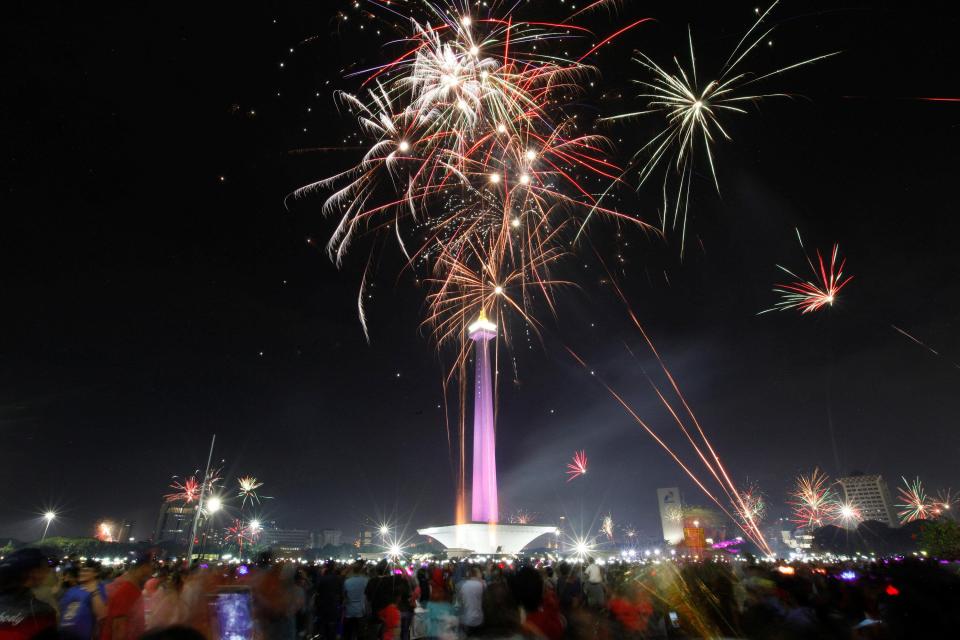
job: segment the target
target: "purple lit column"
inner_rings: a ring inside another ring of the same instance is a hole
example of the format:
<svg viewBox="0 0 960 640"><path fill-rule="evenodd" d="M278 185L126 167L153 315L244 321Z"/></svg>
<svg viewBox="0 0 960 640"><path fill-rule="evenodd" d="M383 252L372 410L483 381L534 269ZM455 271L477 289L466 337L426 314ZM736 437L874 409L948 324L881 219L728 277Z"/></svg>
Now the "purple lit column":
<svg viewBox="0 0 960 640"><path fill-rule="evenodd" d="M472 507L472 521L494 523L498 522L498 501L496 471L495 434L491 369L488 341L496 336L496 325L488 320L482 312L479 319L469 327L469 336L475 343L475 358L476 362L474 408L473 446Z"/></svg>

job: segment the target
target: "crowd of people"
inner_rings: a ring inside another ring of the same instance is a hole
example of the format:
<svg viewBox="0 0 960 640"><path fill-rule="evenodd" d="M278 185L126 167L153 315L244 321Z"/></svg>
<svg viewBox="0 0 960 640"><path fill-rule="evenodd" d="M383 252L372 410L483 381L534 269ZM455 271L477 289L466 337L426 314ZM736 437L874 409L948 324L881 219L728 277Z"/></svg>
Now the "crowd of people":
<svg viewBox="0 0 960 640"><path fill-rule="evenodd" d="M121 567L104 567L95 561L71 557L58 564L36 549L21 549L0 560L0 640L63 638L70 640L199 640L203 638L253 638L269 640L455 640L470 638L497 640L634 640L680 638L768 638L772 639L960 637L960 578L957 566L924 559L895 559L858 564L770 563L736 560L698 562L614 563L517 560L426 562L329 562L316 564L274 561L266 554L252 565L195 562L189 566L159 562L145 553Z"/></svg>

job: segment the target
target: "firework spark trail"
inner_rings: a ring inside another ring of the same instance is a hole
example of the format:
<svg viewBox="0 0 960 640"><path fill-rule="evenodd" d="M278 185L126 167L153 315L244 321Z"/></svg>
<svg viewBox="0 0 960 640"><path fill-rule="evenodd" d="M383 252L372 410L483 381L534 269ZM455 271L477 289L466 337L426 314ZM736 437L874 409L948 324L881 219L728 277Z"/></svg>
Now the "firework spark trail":
<svg viewBox="0 0 960 640"><path fill-rule="evenodd" d="M897 513L902 524L919 520L925 520L932 517L933 505L926 493L922 483L918 477L912 483L902 476L905 487L898 488L898 497L902 502L894 505L902 510Z"/></svg>
<svg viewBox="0 0 960 640"><path fill-rule="evenodd" d="M710 454L711 462L697 445L675 410L657 389L656 392L661 401L675 419L705 465L721 487L736 512L745 515L745 526L753 535L751 539L762 541L758 546L769 554L772 552L740 491L730 476L671 372L668 368L643 327L628 304L628 314L656 359L660 367L683 406L685 411L699 434L701 443ZM619 287L615 287L625 304L626 299Z"/></svg>
<svg viewBox="0 0 960 640"><path fill-rule="evenodd" d="M566 473L568 475L567 482L569 482L577 478L586 474L588 469L588 461L584 450L575 451L571 462L566 465L567 468Z"/></svg>
<svg viewBox="0 0 960 640"><path fill-rule="evenodd" d="M890 327L911 341L927 350L932 354L939 357L944 357L941 353L903 329L891 323ZM960 364L949 360L946 360L951 363L954 367L960 369Z"/></svg>
<svg viewBox="0 0 960 640"><path fill-rule="evenodd" d="M672 374L633 311L625 294L607 270L614 290L624 305L629 316L657 361L663 373L697 432L699 439L695 438L675 408L648 376L648 380L661 402L692 446L697 456L723 491L734 513L746 516L742 521L734 516L677 455L636 413L623 398L606 383L600 379L602 385L621 405L661 446L714 503L732 520L737 523L746 536L768 554L772 552L741 492L733 481ZM567 347L568 352L586 369L590 369L577 354Z"/></svg>
<svg viewBox="0 0 960 640"><path fill-rule="evenodd" d="M619 393L603 380L601 376L593 375L597 380L633 419L640 426L647 432L687 475L719 509L738 525L747 537L768 554L772 554L772 551L764 538L755 523L742 523L733 514L714 494L694 472L664 440L636 412L633 408ZM590 367L578 354L568 347L565 348L571 355L585 370L591 371ZM738 491L734 494L739 496Z"/></svg>
<svg viewBox="0 0 960 640"><path fill-rule="evenodd" d="M644 109L603 119L609 122L653 114L661 115L666 121L664 128L635 153L631 165L636 163L644 156L648 156L639 169L639 186L643 185L663 163L667 166L663 180L664 208L661 221L663 230L676 229L677 223L681 223L681 256L683 252L689 207L691 183L694 176L698 146L702 146L709 173L719 194L720 190L712 147L718 139L732 140L721 122L723 114L747 114L745 105L773 97L790 97L785 93L741 93L746 87L793 69L814 63L837 54L833 53L810 58L760 75L738 71L740 64L774 29L765 30L748 43L750 37L777 4L775 1L748 30L729 56L716 78L704 84L699 83L692 34L688 33L690 65L687 71L675 56L676 73L669 72L641 52L632 60L652 75L652 80L635 80L646 91L636 97L648 100ZM672 174L679 182L672 205L667 204Z"/></svg>
<svg viewBox="0 0 960 640"><path fill-rule="evenodd" d="M828 264L825 262L819 250L816 251L817 261L816 266L807 253L798 228L796 234L805 258L814 276L812 280L805 280L790 270L780 265L775 265L794 279L791 283L775 284L773 291L782 297L772 308L759 312L758 315L777 310L782 311L800 309L802 314L814 312L826 306L832 306L841 290L852 280L853 276L842 276L846 260L841 258L838 265L839 245L834 243Z"/></svg>
<svg viewBox="0 0 960 640"><path fill-rule="evenodd" d="M818 527L831 522L836 519L838 514L839 502L835 493L830 486L829 477L816 468L809 476L799 476L796 480L795 485L790 494L791 498L787 503L793 508L793 522L801 526L809 527L814 526Z"/></svg>

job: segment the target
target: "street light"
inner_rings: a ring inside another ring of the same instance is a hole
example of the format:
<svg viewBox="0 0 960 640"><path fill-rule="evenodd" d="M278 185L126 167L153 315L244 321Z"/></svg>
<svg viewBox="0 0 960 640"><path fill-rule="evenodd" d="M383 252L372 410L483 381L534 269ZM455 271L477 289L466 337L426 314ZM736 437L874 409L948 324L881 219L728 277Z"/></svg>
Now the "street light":
<svg viewBox="0 0 960 640"><path fill-rule="evenodd" d="M47 511L43 516L46 522L45 528L41 538L41 543L45 538L51 523L56 517L56 513L53 511Z"/></svg>
<svg viewBox="0 0 960 640"><path fill-rule="evenodd" d="M211 496L208 500L206 505L206 509L208 513L213 514L221 510L222 506L222 501L219 497L215 496Z"/></svg>

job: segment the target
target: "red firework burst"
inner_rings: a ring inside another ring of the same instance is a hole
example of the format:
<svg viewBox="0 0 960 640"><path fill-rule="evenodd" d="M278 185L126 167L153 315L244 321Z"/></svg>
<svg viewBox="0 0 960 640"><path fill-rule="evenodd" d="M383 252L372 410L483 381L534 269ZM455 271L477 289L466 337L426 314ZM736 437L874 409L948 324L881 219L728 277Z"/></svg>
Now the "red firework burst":
<svg viewBox="0 0 960 640"><path fill-rule="evenodd" d="M806 252L798 230L797 236L814 278L806 280L785 267L778 265L776 266L795 279L791 282L775 284L773 291L780 295L780 300L770 309L763 311L784 310L798 309L804 314L817 311L826 306L832 306L841 290L854 278L842 275L846 259L839 256L839 244L834 244L829 260L825 261L823 256L818 249L816 253L817 261L815 265Z"/></svg>
<svg viewBox="0 0 960 640"><path fill-rule="evenodd" d="M189 504L199 499L200 488L200 484L196 477L192 476L182 482L176 481L169 486L176 491L165 495L166 502L183 502Z"/></svg>
<svg viewBox="0 0 960 640"><path fill-rule="evenodd" d="M568 477L567 481L569 482L587 473L587 458L585 451L581 450L574 453L573 457L571 462L567 464L567 472Z"/></svg>

